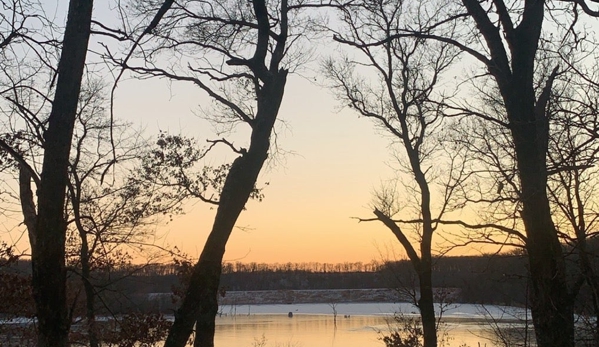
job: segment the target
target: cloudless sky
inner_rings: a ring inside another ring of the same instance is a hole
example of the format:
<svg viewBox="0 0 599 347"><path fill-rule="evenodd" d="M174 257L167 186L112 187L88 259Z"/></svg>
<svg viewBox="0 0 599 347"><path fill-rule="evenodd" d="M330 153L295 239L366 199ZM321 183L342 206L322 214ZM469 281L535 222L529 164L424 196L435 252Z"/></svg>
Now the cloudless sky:
<svg viewBox="0 0 599 347"><path fill-rule="evenodd" d="M351 217L371 217L372 213L370 206L371 193L381 182L395 176L388 146L389 140L378 134L369 120L359 119L351 110L338 111L338 105L329 92L295 75L288 82L280 115L285 124L278 124L277 143L280 150L262 171L259 185L269 182L264 188L265 199L261 202L250 201L240 218L229 242L225 256L227 260L266 262L300 262L307 261L334 262L379 260L384 249L396 243L388 230L376 222L360 223ZM197 137L201 142L205 138L217 138L208 124L195 115L198 108L196 100L204 100L201 90L186 84L174 84L169 87L164 80L142 81L130 80L121 84L118 91L117 114L130 121L145 125L147 134L160 130ZM186 214L159 228L159 234L164 236L159 242L177 246L190 255L198 256L212 225L215 210L201 203L187 204Z"/></svg>
<svg viewBox="0 0 599 347"><path fill-rule="evenodd" d="M371 199L372 191L384 181L397 177L396 164L389 149L390 139L376 130L371 122L346 109L339 111L339 104L328 91L295 74L289 78L279 117L283 122L277 126L277 145L280 150L262 171L259 181L259 186L269 183L264 189L265 198L262 202L250 201L242 214L228 244L225 259L230 261L257 262L368 262L389 256L389 248L395 248L395 253L403 254L390 231L377 222L359 222L352 217L372 217ZM209 102L204 93L190 84L179 83L171 84L163 79L140 80L126 79L119 84L116 95L116 117L128 121L145 130L146 135L155 134L160 130L194 137L200 141L218 138L209 124L197 116L198 107ZM157 227L157 243L171 247L176 246L193 257L197 257L211 228L215 211L205 204L189 202L185 209L185 214ZM113 14L102 3L96 5L95 17L99 19ZM59 17L67 2L62 0L49 11ZM231 135L236 144L248 142L244 132ZM323 82L317 73L305 72L309 79ZM92 45L97 48L98 37L92 37ZM309 67L316 71L319 65L315 64Z"/></svg>

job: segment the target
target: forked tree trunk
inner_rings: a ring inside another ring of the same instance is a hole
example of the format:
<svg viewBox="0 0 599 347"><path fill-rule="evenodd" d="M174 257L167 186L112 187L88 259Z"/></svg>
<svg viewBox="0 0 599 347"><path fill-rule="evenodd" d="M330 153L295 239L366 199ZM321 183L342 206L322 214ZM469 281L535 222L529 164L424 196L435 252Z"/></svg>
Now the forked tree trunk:
<svg viewBox="0 0 599 347"><path fill-rule="evenodd" d="M495 17L491 20L488 13L478 0L462 0L485 41L490 53L488 58L483 59L490 73L494 77L503 98L516 154L516 162L520 181L522 210L521 215L525 228L527 238L526 243L532 287L530 301L538 347L574 347L574 332L573 301L567 285L565 264L557 231L553 222L547 192L547 174L546 158L548 149L549 123L545 112L556 71L547 79L546 85L538 97L535 92L535 67L539 43L544 19L545 1L539 0L525 0L523 13L518 14L519 22L515 27L504 0L494 1L497 15L504 31L500 33Z"/></svg>
<svg viewBox="0 0 599 347"><path fill-rule="evenodd" d="M41 182L38 192L38 209L32 253L33 294L35 299L38 324L38 347L59 347L68 346L69 319L66 298L65 244L66 224L64 212L67 171L72 137L88 44L93 4L93 0L70 0L62 50L58 68L58 76L55 95L47 129L44 136L44 156L41 177Z"/></svg>

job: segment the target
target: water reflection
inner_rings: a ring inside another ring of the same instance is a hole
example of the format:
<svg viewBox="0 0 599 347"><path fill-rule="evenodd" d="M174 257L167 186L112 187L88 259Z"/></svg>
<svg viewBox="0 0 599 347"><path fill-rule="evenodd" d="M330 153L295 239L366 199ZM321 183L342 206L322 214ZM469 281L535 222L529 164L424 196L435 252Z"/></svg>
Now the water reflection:
<svg viewBox="0 0 599 347"><path fill-rule="evenodd" d="M379 339L381 332L389 331L389 316L383 315L351 315L348 319L338 315L336 329L332 314L294 314L292 318L283 313L277 314L258 314L229 316L222 316L217 319L217 328L215 345L221 347L246 347L261 346L262 342L266 346L291 347L354 347L385 346ZM445 346L459 347L465 345L474 347L483 346L492 346L490 331L481 327L479 320L450 318L443 326Z"/></svg>
<svg viewBox="0 0 599 347"><path fill-rule="evenodd" d="M274 315L266 315L260 314L248 316L233 316L221 317L217 321L216 345L222 347L234 347L253 346L255 341L260 341L263 335L267 341L267 346L302 346L307 347L332 346L381 346L376 329L385 328L385 317L358 316L338 319L336 329L333 319L333 315L309 315L297 314L290 318L285 315L278 314Z"/></svg>

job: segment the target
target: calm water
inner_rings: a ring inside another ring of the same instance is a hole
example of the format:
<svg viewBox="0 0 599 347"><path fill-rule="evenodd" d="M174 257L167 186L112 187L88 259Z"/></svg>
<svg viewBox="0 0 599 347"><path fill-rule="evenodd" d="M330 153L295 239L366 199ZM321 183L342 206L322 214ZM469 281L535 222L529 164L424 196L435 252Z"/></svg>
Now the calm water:
<svg viewBox="0 0 599 347"><path fill-rule="evenodd" d="M325 304L231 306L226 306L221 309L223 315L217 319L217 330L214 344L219 347L253 347L257 346L290 347L366 347L385 346L379 339L381 332L388 331L390 318L394 312L400 311L409 316L414 314L415 310L411 305L385 304L367 304L339 304L335 306L337 313L337 324L335 325L332 306ZM473 347L494 346L493 335L484 323L485 313L474 305L461 305L452 307L445 315L446 321L442 328L446 346L455 347L466 345ZM512 308L508 308L492 307L490 311L497 318L510 319L515 314L524 314ZM294 313L292 318L288 318L288 312Z"/></svg>

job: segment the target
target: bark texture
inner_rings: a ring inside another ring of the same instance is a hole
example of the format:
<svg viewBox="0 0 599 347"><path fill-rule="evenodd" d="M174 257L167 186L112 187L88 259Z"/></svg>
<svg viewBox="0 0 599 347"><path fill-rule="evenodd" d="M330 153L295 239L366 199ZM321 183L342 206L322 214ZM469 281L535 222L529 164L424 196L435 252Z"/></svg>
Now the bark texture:
<svg viewBox="0 0 599 347"><path fill-rule="evenodd" d="M38 322L38 347L68 346L69 318L66 299L65 244L66 225L64 208L67 182L67 170L72 137L89 38L93 0L72 0L70 2L61 56L59 62L56 90L47 130L44 135L44 156L40 184L38 192L38 211L35 226L35 246L32 250L33 284L33 294L35 299Z"/></svg>

